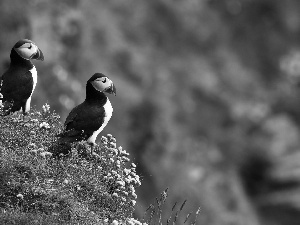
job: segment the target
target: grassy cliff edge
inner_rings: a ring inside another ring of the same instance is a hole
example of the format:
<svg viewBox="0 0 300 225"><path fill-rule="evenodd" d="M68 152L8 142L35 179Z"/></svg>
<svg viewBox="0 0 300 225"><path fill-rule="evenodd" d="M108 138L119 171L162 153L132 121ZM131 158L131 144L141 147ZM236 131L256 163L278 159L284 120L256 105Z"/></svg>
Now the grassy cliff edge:
<svg viewBox="0 0 300 225"><path fill-rule="evenodd" d="M50 111L49 105L45 104L41 111L33 110L25 117L17 113L0 119L0 210L0 224L143 224L132 217L136 200L135 188L141 184L135 169L136 165L130 162L129 155L122 147L117 147L115 138L110 135L101 138L101 143L91 151L91 147L82 142L73 144L71 153L66 157L54 159L49 149L57 140L55 135L60 132L63 127L57 114Z"/></svg>

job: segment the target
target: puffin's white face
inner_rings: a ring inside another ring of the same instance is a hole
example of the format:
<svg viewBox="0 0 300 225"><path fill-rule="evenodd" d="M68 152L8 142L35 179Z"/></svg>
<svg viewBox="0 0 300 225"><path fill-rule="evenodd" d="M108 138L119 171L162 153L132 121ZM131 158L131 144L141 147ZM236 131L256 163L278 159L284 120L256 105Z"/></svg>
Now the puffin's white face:
<svg viewBox="0 0 300 225"><path fill-rule="evenodd" d="M15 51L23 58L27 60L29 60L33 58L38 52L39 50L37 46L35 44L31 43L24 43L24 44L17 48L14 48Z"/></svg>
<svg viewBox="0 0 300 225"><path fill-rule="evenodd" d="M116 92L115 87L113 83L109 78L105 77L102 77L98 78L93 81L91 81L91 83L95 89L101 92L105 92L116 95Z"/></svg>

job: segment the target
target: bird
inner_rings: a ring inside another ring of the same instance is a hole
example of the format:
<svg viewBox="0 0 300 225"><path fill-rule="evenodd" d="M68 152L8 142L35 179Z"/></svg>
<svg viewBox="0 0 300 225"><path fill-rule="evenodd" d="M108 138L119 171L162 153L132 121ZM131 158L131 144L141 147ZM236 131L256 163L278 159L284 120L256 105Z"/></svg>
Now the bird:
<svg viewBox="0 0 300 225"><path fill-rule="evenodd" d="M44 57L43 52L39 49L35 43L30 40L26 39L21 39L15 44L11 50L10 57L10 64L8 69L2 75L0 79L0 95L2 102L3 111L1 115L4 116L8 115L14 112L22 110L24 116L30 111L31 98L37 83L37 71L31 60L34 59L43 61Z"/></svg>
<svg viewBox="0 0 300 225"><path fill-rule="evenodd" d="M109 121L111 117L113 112L113 108L108 98L105 93L112 94L116 95L116 88L113 82L105 75L101 73L96 73L86 82L86 97L84 101L80 104L71 110L65 121L64 125L64 129L61 133L56 136L59 137L58 143L70 143L82 141L86 141L89 145L94 146L97 144L95 142L98 135L105 127Z"/></svg>

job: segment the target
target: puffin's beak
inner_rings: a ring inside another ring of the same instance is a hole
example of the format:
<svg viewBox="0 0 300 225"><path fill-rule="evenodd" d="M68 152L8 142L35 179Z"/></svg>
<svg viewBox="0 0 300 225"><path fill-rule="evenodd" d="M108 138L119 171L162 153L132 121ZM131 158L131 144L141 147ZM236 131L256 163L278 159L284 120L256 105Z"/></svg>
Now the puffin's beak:
<svg viewBox="0 0 300 225"><path fill-rule="evenodd" d="M34 59L43 61L44 59L44 57L42 51L38 48L36 53L33 55L31 59Z"/></svg>
<svg viewBox="0 0 300 225"><path fill-rule="evenodd" d="M110 87L109 87L104 91L110 94L114 94L116 97L116 88L114 84L112 83Z"/></svg>

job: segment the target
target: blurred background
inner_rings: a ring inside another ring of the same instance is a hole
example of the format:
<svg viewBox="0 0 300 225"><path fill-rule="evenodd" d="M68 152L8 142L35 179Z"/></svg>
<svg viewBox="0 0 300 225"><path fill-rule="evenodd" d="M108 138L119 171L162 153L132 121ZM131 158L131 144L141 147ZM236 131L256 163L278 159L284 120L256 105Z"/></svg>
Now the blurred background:
<svg viewBox="0 0 300 225"><path fill-rule="evenodd" d="M188 199L184 212L195 211L200 206L199 224L212 225L261 225L287 225L300 224L300 143L299 139L300 123L300 1L296 0L182 0L125 0L92 0L88 1L70 0L51 1L47 0L0 0L0 61L1 74L8 67L10 50L19 39L26 38L33 40L44 53L45 62L34 61L38 71L38 84L33 96L33 103L39 110L46 101L64 120L72 108L84 100L86 81L96 72L102 72L113 80L117 88L117 97L109 96L114 108L113 117L102 134L110 133L116 137L118 144L130 152L132 160L137 164L138 173L142 179L142 185L138 190L138 199L136 207L136 217L142 217L145 210L165 188L169 186L169 195L165 209L168 213L176 201L181 202Z"/></svg>

